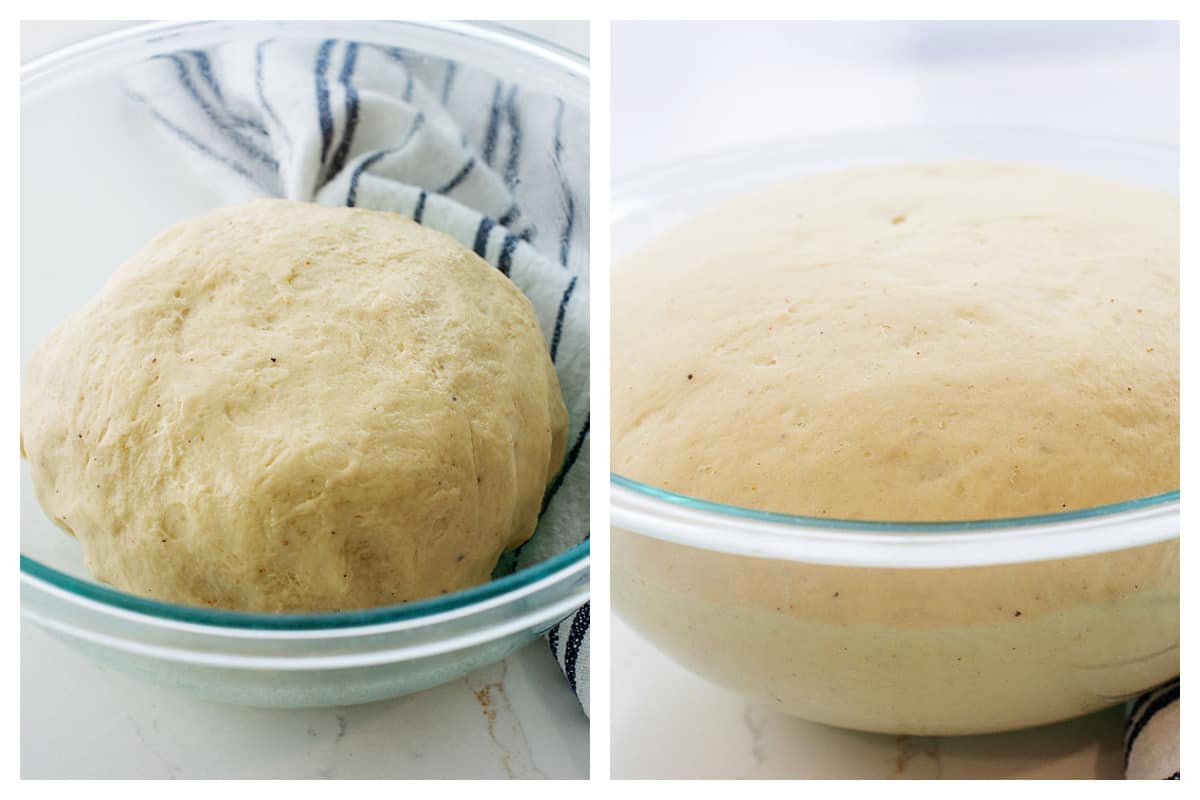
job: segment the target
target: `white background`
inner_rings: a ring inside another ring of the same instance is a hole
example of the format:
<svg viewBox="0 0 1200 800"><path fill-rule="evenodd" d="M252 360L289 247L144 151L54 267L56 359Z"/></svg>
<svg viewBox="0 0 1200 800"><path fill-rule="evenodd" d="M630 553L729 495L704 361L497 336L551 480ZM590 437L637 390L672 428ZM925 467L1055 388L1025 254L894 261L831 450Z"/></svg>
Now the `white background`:
<svg viewBox="0 0 1200 800"><path fill-rule="evenodd" d="M855 129L951 124L979 124L1058 129L1179 144L1179 26L1170 23L856 22L684 23L615 23L612 30L612 171L615 182L654 165L766 140ZM943 738L875 736L827 728L776 714L702 681L673 663L616 618L611 632L612 671L611 760L613 777L837 778L1122 777L1122 713L1119 708L1059 725L995 736Z"/></svg>
<svg viewBox="0 0 1200 800"><path fill-rule="evenodd" d="M653 164L761 140L850 129L958 123L986 123L1091 132L1177 143L1179 127L1179 71L1178 26L1172 23L875 22L669 23L614 23L612 31L612 170L616 179Z"/></svg>

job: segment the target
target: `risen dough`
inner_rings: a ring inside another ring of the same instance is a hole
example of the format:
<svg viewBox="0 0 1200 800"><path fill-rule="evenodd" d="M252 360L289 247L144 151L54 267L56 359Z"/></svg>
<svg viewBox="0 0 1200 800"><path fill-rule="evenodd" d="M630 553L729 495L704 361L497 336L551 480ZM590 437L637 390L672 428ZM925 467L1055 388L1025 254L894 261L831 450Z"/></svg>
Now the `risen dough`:
<svg viewBox="0 0 1200 800"><path fill-rule="evenodd" d="M915 521L991 518L1079 509L1179 488L1178 199L1166 193L1040 167L977 162L842 171L806 177L701 216L637 252L614 270L612 363L613 471L702 499L777 511L842 518Z"/></svg>
<svg viewBox="0 0 1200 800"><path fill-rule="evenodd" d="M96 577L128 591L174 602L269 612L349 609L429 597L487 581L501 552L526 540L534 530L545 485L561 465L567 419L557 380L530 303L509 280L453 240L396 215L274 200L218 210L171 228L119 270L99 296L59 326L39 347L27 365L22 401L22 439L39 499L49 515L78 537Z"/></svg>

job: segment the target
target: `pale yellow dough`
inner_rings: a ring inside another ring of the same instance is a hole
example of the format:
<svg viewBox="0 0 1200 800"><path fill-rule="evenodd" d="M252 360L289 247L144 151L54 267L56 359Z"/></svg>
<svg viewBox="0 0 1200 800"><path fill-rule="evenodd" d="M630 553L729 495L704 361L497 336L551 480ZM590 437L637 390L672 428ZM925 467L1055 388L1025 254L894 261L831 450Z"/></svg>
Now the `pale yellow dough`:
<svg viewBox="0 0 1200 800"><path fill-rule="evenodd" d="M1161 192L1041 167L984 163L949 163L840 171L805 177L704 214L632 255L614 270L612 362L613 471L684 494L741 506L838 518L915 521L993 518L1076 509L1166 492L1179 487L1178 199Z"/></svg>
<svg viewBox="0 0 1200 800"><path fill-rule="evenodd" d="M310 611L360 608L438 595L487 581L502 551L524 542L534 530L545 485L561 466L567 413L530 301L505 277L453 240L395 214L277 201L258 201L205 214L165 231L116 273L102 293L57 328L36 350L26 369L22 400L22 438L39 500L49 515L79 538L96 578L131 592L173 602L260 611Z"/></svg>

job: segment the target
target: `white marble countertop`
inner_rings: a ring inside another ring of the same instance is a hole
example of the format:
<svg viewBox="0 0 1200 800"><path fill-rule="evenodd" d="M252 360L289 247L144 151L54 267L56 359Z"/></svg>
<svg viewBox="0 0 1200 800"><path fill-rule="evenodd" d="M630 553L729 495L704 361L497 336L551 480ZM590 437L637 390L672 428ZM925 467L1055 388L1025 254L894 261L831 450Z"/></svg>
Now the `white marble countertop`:
<svg viewBox="0 0 1200 800"><path fill-rule="evenodd" d="M613 778L913 779L1084 778L1122 778L1122 711L1118 708L1068 722L1013 733L962 737L909 737L868 734L832 728L775 713L709 683L680 667L615 617L611 641L614 683L621 691L612 691L611 772Z"/></svg>
<svg viewBox="0 0 1200 800"><path fill-rule="evenodd" d="M212 704L102 668L29 622L21 623L21 774L23 778L293 778L585 778L589 768L589 723L541 639L500 663L480 670L463 679L415 695L359 706L304 710L259 709Z"/></svg>

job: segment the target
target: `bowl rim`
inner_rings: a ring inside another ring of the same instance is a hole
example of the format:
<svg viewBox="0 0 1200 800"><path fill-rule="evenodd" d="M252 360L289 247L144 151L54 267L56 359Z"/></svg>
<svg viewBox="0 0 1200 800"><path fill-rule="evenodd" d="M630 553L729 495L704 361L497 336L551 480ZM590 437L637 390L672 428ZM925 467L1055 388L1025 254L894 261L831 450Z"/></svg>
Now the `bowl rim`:
<svg viewBox="0 0 1200 800"><path fill-rule="evenodd" d="M802 517L723 505L669 492L613 475L609 484L612 528L678 545L729 555L841 567L897 569L935 569L994 566L1073 558L1177 541L1180 534L1180 503L1178 491L1121 503L1047 515L964 522L900 523Z"/></svg>
<svg viewBox="0 0 1200 800"><path fill-rule="evenodd" d="M131 24L71 42L60 47L22 62L20 66L20 76L23 86L27 81L41 78L47 72L69 63L79 57L91 55L107 48L123 45L131 41L146 41L181 33L234 25L273 25L314 28L320 24L327 33L330 28L389 26L421 28L442 33L465 35L508 47L556 65L577 77L590 79L590 61L587 56L533 34L527 33L499 23L486 21L412 20L346 20L323 22L312 20L288 20L266 21L244 20L186 20L182 21L154 21Z"/></svg>
<svg viewBox="0 0 1200 800"><path fill-rule="evenodd" d="M152 625L197 631L217 629L224 635L235 635L239 632L322 635L379 633L437 624L453 619L473 616L533 594L546 587L563 583L576 575L590 571L590 543L590 538L563 552L523 569L479 585L440 596L396 604L336 612L298 613L247 612L172 603L131 594L112 587L67 574L21 554L21 582L36 591L60 593L74 603L87 606L97 611Z"/></svg>
<svg viewBox="0 0 1200 800"><path fill-rule="evenodd" d="M1175 142L1127 136L1103 134L1065 128L1007 124L967 123L939 123L886 126L867 126L795 135L779 135L723 147L712 148L697 154L675 157L644 165L626 173L613 176L612 187L614 202L625 199L625 195L639 183L658 183L664 175L696 169L698 162L707 167L719 162L736 161L753 154L791 150L798 147L839 146L883 138L942 135L974 135L1063 141L1069 139L1079 143L1104 145L1141 150L1151 154L1180 156L1180 145ZM870 157L867 153L858 158Z"/></svg>
<svg viewBox="0 0 1200 800"><path fill-rule="evenodd" d="M228 635L274 632L289 638L326 635L361 635L436 624L451 619L469 617L503 605L590 571L590 537L569 549L530 566L479 585L441 596L397 604L337 612L286 614L235 611L177 604L133 595L108 586L62 572L21 553L20 559L21 583L34 591L57 593L94 610L151 625ZM367 26L419 28L441 33L469 36L512 49L562 68L574 77L590 82L590 62L586 56L536 36L497 23L417 20L336 21L321 29L328 34L329 26ZM22 86L106 49L161 36L240 24L236 21L158 21L129 25L73 42L21 63L20 72ZM277 24L312 27L319 23L296 20ZM249 25L265 23L242 21Z"/></svg>
<svg viewBox="0 0 1200 800"><path fill-rule="evenodd" d="M830 529L888 534L954 532L997 530L1060 523L1165 506L1180 501L1180 490L1175 490L1129 500L1057 512L1009 517L938 521L909 521L863 520L782 513L711 501L672 491L612 473L609 478L613 485L679 506L738 518L776 523L805 528Z"/></svg>
<svg viewBox="0 0 1200 800"><path fill-rule="evenodd" d="M1180 490L1103 505L1046 514L988 519L902 522L829 518L774 512L706 500L639 481L610 471L612 526L680 544L735 554L846 566L939 567L1014 563L1106 551L1170 540L1179 536ZM739 164L745 159L801 149L834 151L885 137L907 143L922 136L998 137L1063 144L1067 141L1122 150L1151 157L1180 157L1178 144L1049 128L977 124L937 124L895 127L859 128L750 142L646 166L614 179L612 188L613 226L634 212L644 213L651 204L635 196L649 187L671 184L678 175ZM1114 543L1111 535L1090 549L1082 538L1114 519L1130 536ZM1038 553L1003 553L1015 541L1036 539L1043 545ZM814 159L812 165L845 159L870 161L870 152Z"/></svg>

